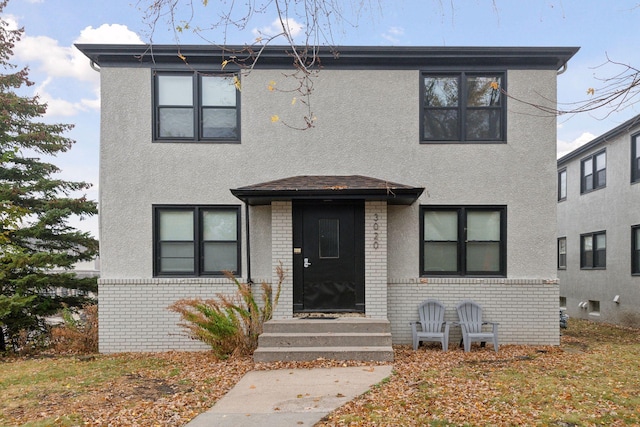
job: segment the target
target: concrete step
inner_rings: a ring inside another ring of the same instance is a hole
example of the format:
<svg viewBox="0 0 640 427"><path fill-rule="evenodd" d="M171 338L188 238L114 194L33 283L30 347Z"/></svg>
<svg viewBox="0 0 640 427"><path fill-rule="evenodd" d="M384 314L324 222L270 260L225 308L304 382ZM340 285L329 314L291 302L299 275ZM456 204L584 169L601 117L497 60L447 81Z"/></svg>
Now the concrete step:
<svg viewBox="0 0 640 427"><path fill-rule="evenodd" d="M306 332L286 333L274 332L261 334L259 338L259 347L320 347L327 346L331 347L342 346L371 346L375 347L384 346L391 346L392 342L391 334L386 332L377 333L325 332L312 333Z"/></svg>
<svg viewBox="0 0 640 427"><path fill-rule="evenodd" d="M350 346L330 347L324 346L322 347L259 347L254 353L254 362L261 362L288 361L309 361L321 358L325 359L342 360L379 361L393 361L394 357L392 346Z"/></svg>
<svg viewBox="0 0 640 427"><path fill-rule="evenodd" d="M304 361L315 360L319 358L341 360L388 361L393 361L393 351L391 343L390 323L386 320L357 317L337 317L335 318L297 318L281 320L272 320L265 323L254 358L255 362L286 361Z"/></svg>
<svg viewBox="0 0 640 427"><path fill-rule="evenodd" d="M390 332L390 324L388 320L353 317L343 317L345 318L326 319L320 318L316 319L298 318L279 320L271 320L265 323L263 330L266 333L292 333L313 331L317 333L327 332L344 333L352 332L361 333L369 333Z"/></svg>

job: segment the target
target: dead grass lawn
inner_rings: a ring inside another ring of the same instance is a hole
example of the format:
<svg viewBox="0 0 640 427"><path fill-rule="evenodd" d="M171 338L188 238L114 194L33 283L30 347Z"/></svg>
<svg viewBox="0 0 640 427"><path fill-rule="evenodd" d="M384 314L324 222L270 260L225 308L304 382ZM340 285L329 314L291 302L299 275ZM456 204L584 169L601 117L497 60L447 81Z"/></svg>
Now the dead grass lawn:
<svg viewBox="0 0 640 427"><path fill-rule="evenodd" d="M498 426L527 425L585 426L596 425L640 425L640 331L570 319L560 347L530 346L502 346L499 353L477 347L467 354L455 347L445 354L434 345L415 351L406 346L397 346L393 375L367 393L327 416L318 426L397 426L494 425ZM181 426L210 407L249 370L343 365L332 361L297 363L254 364L249 357L218 362L210 353L171 353L99 355L87 357L51 357L0 359L0 426Z"/></svg>

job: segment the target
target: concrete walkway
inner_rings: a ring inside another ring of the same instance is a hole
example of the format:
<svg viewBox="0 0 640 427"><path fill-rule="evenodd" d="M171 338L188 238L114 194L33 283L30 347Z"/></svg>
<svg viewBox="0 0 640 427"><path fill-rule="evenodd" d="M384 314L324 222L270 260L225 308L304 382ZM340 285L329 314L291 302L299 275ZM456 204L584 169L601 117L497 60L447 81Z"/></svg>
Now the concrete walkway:
<svg viewBox="0 0 640 427"><path fill-rule="evenodd" d="M263 427L267 426L287 427L312 426L332 411L365 392L373 385L390 376L392 371L392 365L385 366L302 369L288 369L264 371L250 371L222 398L208 411L200 415L186 425L189 427Z"/></svg>

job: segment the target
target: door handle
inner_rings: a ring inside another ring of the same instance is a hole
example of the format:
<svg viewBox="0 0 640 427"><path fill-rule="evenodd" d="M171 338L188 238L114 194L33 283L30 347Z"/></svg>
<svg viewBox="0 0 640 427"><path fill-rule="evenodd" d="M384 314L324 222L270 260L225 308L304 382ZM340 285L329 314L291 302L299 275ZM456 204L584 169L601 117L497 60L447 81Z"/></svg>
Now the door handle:
<svg viewBox="0 0 640 427"><path fill-rule="evenodd" d="M309 258L304 258L304 262L303 264L304 268L308 268L311 264L309 261Z"/></svg>

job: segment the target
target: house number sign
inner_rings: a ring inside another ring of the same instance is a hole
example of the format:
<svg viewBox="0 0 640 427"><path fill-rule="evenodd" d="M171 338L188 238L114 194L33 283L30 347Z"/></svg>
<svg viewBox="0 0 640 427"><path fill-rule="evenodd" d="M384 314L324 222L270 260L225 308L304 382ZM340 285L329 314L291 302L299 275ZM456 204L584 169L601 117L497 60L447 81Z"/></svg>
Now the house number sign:
<svg viewBox="0 0 640 427"><path fill-rule="evenodd" d="M374 219L373 223L373 227L372 225L374 231L373 236L373 247L376 251L379 247L379 231L378 233L379 227L379 222L378 224L379 219L379 215L375 212L373 219Z"/></svg>

